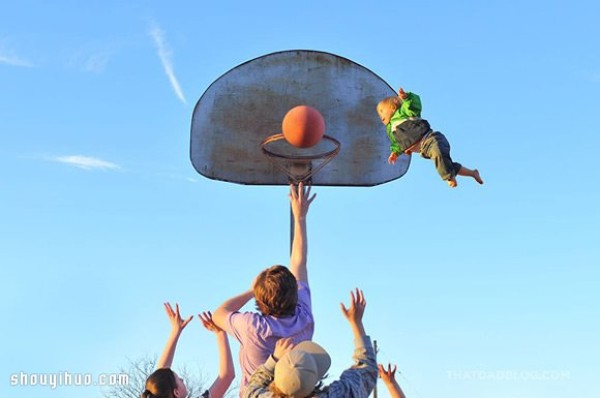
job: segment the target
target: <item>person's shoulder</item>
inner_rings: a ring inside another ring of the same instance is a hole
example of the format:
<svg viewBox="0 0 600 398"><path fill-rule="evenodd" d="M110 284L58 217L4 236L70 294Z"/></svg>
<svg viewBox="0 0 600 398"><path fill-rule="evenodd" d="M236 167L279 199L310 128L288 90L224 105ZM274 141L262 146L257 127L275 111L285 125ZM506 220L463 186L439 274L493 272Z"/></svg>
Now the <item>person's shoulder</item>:
<svg viewBox="0 0 600 398"><path fill-rule="evenodd" d="M265 321L265 316L258 312L250 311L244 312L233 312L229 314L229 318L231 323L238 326L244 325L245 328L252 329L257 329L264 325Z"/></svg>
<svg viewBox="0 0 600 398"><path fill-rule="evenodd" d="M237 317L231 319L231 323L234 333L241 342L249 342L257 348L262 347L263 343L262 343L271 333L272 326L267 317L266 317L259 313L253 312L239 313Z"/></svg>

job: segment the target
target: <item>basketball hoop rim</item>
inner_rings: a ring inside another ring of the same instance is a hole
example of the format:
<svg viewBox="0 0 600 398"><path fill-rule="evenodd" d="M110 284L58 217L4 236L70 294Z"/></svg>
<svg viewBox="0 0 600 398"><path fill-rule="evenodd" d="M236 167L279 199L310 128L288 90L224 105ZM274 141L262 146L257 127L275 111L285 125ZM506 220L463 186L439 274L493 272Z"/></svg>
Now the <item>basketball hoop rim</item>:
<svg viewBox="0 0 600 398"><path fill-rule="evenodd" d="M327 135L323 135L322 139L332 142L335 146L335 148L329 151L315 154L313 155L287 155L271 151L272 150L267 149L267 145L272 142L281 140L286 138L282 133L278 133L270 136L263 140L260 145L261 145L262 152L269 156L283 159L294 160L312 160L328 158L332 157L338 154L340 150L341 144L338 140L332 137Z"/></svg>

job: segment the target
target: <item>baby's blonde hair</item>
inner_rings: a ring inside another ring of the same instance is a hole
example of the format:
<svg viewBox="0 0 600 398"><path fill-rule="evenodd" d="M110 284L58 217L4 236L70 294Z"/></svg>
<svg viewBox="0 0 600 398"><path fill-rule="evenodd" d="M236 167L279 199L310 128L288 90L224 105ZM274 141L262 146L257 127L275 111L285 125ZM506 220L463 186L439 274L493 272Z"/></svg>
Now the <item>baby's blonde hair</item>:
<svg viewBox="0 0 600 398"><path fill-rule="evenodd" d="M397 109L401 106L402 102L401 98L398 96L391 96L383 99L378 103L378 107L383 105L387 106L391 106Z"/></svg>

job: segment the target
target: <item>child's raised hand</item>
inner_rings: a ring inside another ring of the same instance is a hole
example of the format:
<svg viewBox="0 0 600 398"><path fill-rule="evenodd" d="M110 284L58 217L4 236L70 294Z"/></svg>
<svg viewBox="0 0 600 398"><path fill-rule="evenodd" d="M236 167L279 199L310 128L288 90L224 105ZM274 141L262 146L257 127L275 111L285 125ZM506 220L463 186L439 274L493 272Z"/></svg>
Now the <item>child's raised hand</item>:
<svg viewBox="0 0 600 398"><path fill-rule="evenodd" d="M392 366L392 365L388 363L387 368L379 363L378 367L379 375L388 389L392 398L407 398L399 385L395 379L396 365Z"/></svg>
<svg viewBox="0 0 600 398"><path fill-rule="evenodd" d="M164 303L165 310L170 320L172 326L172 330L179 333L186 327L188 323L192 320L193 316L191 316L184 320L181 317L178 304L176 302L176 307L174 311L170 303Z"/></svg>
<svg viewBox="0 0 600 398"><path fill-rule="evenodd" d="M274 359L277 360L281 359L285 354L293 349L295 345L293 342L292 338L287 337L289 338L280 338L276 343L273 355Z"/></svg>
<svg viewBox="0 0 600 398"><path fill-rule="evenodd" d="M362 290L356 288L355 291L350 291L351 298L351 302L349 308L346 308L344 304L340 303L342 311L345 317L351 322L358 322L362 320L363 313L366 306L366 301L363 294Z"/></svg>
<svg viewBox="0 0 600 398"><path fill-rule="evenodd" d="M405 100L408 96L404 90L402 89L404 88L399 88L398 95L402 100Z"/></svg>
<svg viewBox="0 0 600 398"><path fill-rule="evenodd" d="M391 383L395 381L395 373L397 368L395 364L392 369L392 365L388 363L387 369L381 364L378 365L379 374L382 380L387 384L387 383Z"/></svg>
<svg viewBox="0 0 600 398"><path fill-rule="evenodd" d="M290 197L292 213L297 217L301 218L305 217L308 211L310 205L315 198L316 194L310 195L311 188L310 184L307 189L301 181L296 188L295 184L290 184L290 192L289 197Z"/></svg>
<svg viewBox="0 0 600 398"><path fill-rule="evenodd" d="M398 154L394 152L393 152L389 155L388 160L388 164L394 165L395 164L398 157Z"/></svg>
<svg viewBox="0 0 600 398"><path fill-rule="evenodd" d="M205 311L207 312L202 312L201 314L197 314L203 326L208 330L216 333L224 331L216 325L213 321L212 319L212 315L210 311Z"/></svg>

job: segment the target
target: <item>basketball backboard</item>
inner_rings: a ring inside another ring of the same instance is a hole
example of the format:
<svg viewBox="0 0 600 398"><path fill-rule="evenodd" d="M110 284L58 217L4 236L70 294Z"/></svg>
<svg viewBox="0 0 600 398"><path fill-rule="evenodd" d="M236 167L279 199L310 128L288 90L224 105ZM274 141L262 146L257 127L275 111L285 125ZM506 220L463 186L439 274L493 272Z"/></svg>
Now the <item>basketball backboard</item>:
<svg viewBox="0 0 600 398"><path fill-rule="evenodd" d="M193 112L191 130L191 160L194 167L201 175L215 180L252 185L288 185L290 180L261 153L261 142L271 135L281 133L282 120L288 110L298 105L309 105L319 110L325 119L326 134L341 142L340 150L336 157L311 178L312 184L326 186L375 186L404 176L409 166L410 156L402 155L393 167L387 163L389 144L385 129L376 112L376 105L382 98L397 94L385 81L368 69L350 60L330 53L308 50L291 50L268 54L246 62L230 70L211 84L198 101Z"/></svg>

